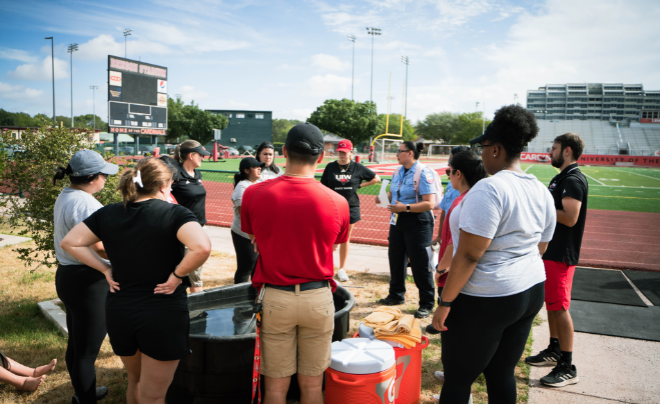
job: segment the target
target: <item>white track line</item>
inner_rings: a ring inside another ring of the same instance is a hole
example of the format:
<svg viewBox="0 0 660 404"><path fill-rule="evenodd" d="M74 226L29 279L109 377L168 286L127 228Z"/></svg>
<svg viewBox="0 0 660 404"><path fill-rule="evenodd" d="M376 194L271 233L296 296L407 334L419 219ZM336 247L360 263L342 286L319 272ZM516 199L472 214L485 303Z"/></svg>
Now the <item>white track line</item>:
<svg viewBox="0 0 660 404"><path fill-rule="evenodd" d="M532 166L531 164L524 170L525 174Z"/></svg>
<svg viewBox="0 0 660 404"><path fill-rule="evenodd" d="M588 175L582 171L582 172L586 177L590 178L596 182L602 185L603 186L608 186L608 187L610 186L603 183Z"/></svg>
<svg viewBox="0 0 660 404"><path fill-rule="evenodd" d="M613 167L615 171L626 173L629 173L645 177L653 179L660 181L660 178L650 176L642 174L637 173L632 171L625 171L619 170Z"/></svg>

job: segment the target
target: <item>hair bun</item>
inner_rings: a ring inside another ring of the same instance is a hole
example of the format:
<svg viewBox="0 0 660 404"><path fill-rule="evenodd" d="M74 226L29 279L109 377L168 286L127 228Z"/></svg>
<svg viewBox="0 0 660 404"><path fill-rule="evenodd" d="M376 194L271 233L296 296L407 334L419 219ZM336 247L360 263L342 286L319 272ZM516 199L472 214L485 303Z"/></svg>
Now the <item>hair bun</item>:
<svg viewBox="0 0 660 404"><path fill-rule="evenodd" d="M423 142L418 142L416 145L416 150L420 152L424 150L425 146Z"/></svg>

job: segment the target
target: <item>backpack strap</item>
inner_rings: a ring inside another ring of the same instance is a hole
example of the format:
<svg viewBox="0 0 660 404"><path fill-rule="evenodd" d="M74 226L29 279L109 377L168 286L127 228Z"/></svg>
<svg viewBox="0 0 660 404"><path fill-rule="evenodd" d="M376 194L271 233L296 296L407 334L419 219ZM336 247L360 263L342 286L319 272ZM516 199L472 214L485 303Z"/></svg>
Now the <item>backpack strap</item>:
<svg viewBox="0 0 660 404"><path fill-rule="evenodd" d="M426 168L427 168L425 165L418 161L417 163L418 167L415 173L414 172L413 183L413 187L415 191L416 197L416 202L419 203L419 185L421 177L422 171Z"/></svg>

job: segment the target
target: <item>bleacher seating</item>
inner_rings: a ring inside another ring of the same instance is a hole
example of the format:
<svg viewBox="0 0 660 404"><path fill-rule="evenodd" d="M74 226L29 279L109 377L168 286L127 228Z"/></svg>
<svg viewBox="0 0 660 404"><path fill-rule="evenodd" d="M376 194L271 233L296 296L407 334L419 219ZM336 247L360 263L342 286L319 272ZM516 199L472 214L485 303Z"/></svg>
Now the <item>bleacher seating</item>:
<svg viewBox="0 0 660 404"><path fill-rule="evenodd" d="M544 120L538 119L537 123L540 129L539 135L528 146L527 151L541 153L549 150L555 137L566 132L573 132L578 134L585 140L585 149L584 154L620 154L620 149L626 149L630 155L652 155L656 150L660 150L660 127L645 127L641 125L630 127L622 127L618 128L606 121L586 120Z"/></svg>

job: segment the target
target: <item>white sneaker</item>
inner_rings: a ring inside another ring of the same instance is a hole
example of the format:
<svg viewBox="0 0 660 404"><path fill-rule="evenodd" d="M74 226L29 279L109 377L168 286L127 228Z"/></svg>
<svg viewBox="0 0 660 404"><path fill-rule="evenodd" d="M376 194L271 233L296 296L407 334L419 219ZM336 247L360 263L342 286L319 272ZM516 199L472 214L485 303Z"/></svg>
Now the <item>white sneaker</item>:
<svg viewBox="0 0 660 404"><path fill-rule="evenodd" d="M439 402L440 400L440 395L433 395L433 398L435 402ZM473 398L471 394L469 400L468 404L473 404Z"/></svg>
<svg viewBox="0 0 660 404"><path fill-rule="evenodd" d="M440 371L436 371L434 374L437 379L441 381L444 381L445 377L444 376L444 372Z"/></svg>
<svg viewBox="0 0 660 404"><path fill-rule="evenodd" d="M341 282L345 282L349 281L349 278L344 269L339 269L337 272L337 277Z"/></svg>

